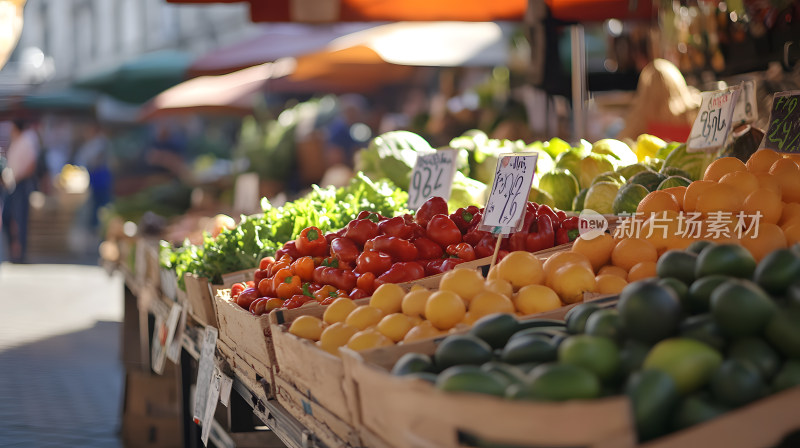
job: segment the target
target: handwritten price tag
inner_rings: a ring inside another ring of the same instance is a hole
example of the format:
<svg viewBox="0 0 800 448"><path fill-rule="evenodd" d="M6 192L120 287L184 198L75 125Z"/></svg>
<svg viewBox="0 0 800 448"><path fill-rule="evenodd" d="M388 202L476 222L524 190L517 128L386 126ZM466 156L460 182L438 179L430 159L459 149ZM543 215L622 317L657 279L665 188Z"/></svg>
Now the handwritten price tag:
<svg viewBox="0 0 800 448"><path fill-rule="evenodd" d="M193 419L196 424L202 424L206 407L210 387L215 368L214 359L218 330L210 326L205 326L206 333L202 343L198 368L198 375L195 387L195 396L193 412Z"/></svg>
<svg viewBox="0 0 800 448"><path fill-rule="evenodd" d="M758 112L755 81L750 80L741 82L741 93L734 109L732 120L732 125L735 126L742 124L755 122L758 118Z"/></svg>
<svg viewBox="0 0 800 448"><path fill-rule="evenodd" d="M151 363L153 371L158 374L162 374L165 362L166 354L165 348L168 330L165 320L162 316L156 314L151 347Z"/></svg>
<svg viewBox="0 0 800 448"><path fill-rule="evenodd" d="M179 360L180 352L182 345L183 331L186 325L187 309L178 304L174 304L171 310L167 322L169 332L167 336L166 350L168 359L177 364Z"/></svg>
<svg viewBox="0 0 800 448"><path fill-rule="evenodd" d="M498 160L492 189L486 205L481 225L485 229L497 233L505 234L518 231L521 225L532 183L538 157L538 153L519 153L515 154L501 154Z"/></svg>
<svg viewBox="0 0 800 448"><path fill-rule="evenodd" d="M774 95L772 108L769 121L769 127L759 148L768 148L779 152L790 153L795 153L800 152L800 107L798 107L798 96L800 96L800 91L779 92Z"/></svg>
<svg viewBox="0 0 800 448"><path fill-rule="evenodd" d="M692 128L687 147L687 152L692 153L705 151L710 152L717 150L724 145L731 127L732 115L740 93L739 86L724 90L711 92L703 92L701 108Z"/></svg>
<svg viewBox="0 0 800 448"><path fill-rule="evenodd" d="M456 169L457 151L452 149L444 149L431 153L418 156L412 173L409 195L408 208L415 211L429 198L438 196L448 200L451 193L453 179Z"/></svg>
<svg viewBox="0 0 800 448"><path fill-rule="evenodd" d="M204 408L204 412L203 423L201 433L201 439L204 445L207 446L211 430L212 423L221 391L222 377L222 373L215 367L210 379L210 383Z"/></svg>

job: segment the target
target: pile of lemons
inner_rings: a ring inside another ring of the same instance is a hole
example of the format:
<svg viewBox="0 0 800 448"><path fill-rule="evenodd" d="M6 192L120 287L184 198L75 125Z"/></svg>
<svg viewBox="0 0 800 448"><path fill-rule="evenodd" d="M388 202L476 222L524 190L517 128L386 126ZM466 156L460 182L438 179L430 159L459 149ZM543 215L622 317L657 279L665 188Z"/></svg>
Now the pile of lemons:
<svg viewBox="0 0 800 448"><path fill-rule="evenodd" d="M610 285L608 291L597 288L594 272L586 257L580 254L552 256L544 262L528 251L511 252L490 271L486 279L478 270L464 268L451 270L442 277L438 290L432 291L417 285L407 292L395 284L385 284L377 288L367 305L359 305L347 298L338 299L329 305L321 319L310 315L299 317L292 322L289 332L299 337L315 341L320 348L338 356L338 347L346 346L355 350L363 350L437 337L446 334L465 330L481 317L495 313L514 313L521 316L540 313L556 309L565 305L582 301L584 292L618 293L626 283ZM591 285L580 280L589 276Z"/></svg>

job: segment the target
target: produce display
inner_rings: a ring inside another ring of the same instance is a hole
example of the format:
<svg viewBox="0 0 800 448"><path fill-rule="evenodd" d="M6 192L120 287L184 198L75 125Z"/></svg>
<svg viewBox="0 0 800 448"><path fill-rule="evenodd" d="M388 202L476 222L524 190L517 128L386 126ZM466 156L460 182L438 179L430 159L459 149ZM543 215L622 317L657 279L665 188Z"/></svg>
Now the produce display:
<svg viewBox="0 0 800 448"><path fill-rule="evenodd" d="M491 314L479 319L467 334L447 336L432 355L408 352L395 363L392 373L430 381L442 391L481 393L510 399L546 402L591 399L623 394L630 398L639 439L646 440L698 424L762 398L800 384L800 250L800 246L770 252L759 262L739 245L699 241L684 250L669 251L659 259L656 278L632 282L621 291L616 308L603 308L589 301L570 310L564 321L544 320L519 320L509 314Z"/></svg>
<svg viewBox="0 0 800 448"><path fill-rule="evenodd" d="M483 210L473 206L459 209L449 215L446 201L440 197L433 197L424 203L415 213L389 218L373 212L363 211L354 219L337 231L326 233L314 226L303 229L295 240L284 244L274 257L263 257L251 284L238 284L231 290L231 300L258 316L277 308L293 309L308 303L330 304L337 298L355 299L368 297L382 285L408 282L449 271L461 263L492 256L498 237L479 228ZM501 260L511 251L535 252L570 242L578 237L577 218L528 201L522 231L502 240L498 256Z"/></svg>

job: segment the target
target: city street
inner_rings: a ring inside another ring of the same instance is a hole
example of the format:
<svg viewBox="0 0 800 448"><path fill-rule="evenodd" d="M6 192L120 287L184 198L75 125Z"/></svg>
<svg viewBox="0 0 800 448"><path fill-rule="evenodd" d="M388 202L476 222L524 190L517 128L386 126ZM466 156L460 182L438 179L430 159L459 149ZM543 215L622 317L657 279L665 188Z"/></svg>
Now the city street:
<svg viewBox="0 0 800 448"><path fill-rule="evenodd" d="M123 281L119 275L110 275L100 267L77 265L16 265L2 263L0 270L0 446L39 447L72 446L97 447L118 447L122 445L119 436L120 418L124 372L120 359L120 331L123 312Z"/></svg>

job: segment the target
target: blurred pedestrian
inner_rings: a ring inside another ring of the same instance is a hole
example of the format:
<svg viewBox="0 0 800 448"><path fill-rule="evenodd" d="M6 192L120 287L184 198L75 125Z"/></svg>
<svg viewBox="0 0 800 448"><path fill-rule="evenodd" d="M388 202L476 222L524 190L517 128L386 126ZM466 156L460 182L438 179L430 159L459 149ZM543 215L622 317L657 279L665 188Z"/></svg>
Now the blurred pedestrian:
<svg viewBox="0 0 800 448"><path fill-rule="evenodd" d="M360 149L367 146L367 143L372 136L372 130L364 123L367 112L367 102L362 96L353 94L339 96L339 115L332 120L328 127L327 161L329 167L340 163L352 169L354 162L354 154Z"/></svg>
<svg viewBox="0 0 800 448"><path fill-rule="evenodd" d="M7 239L6 244L9 261L15 263L25 263L27 250L27 231L29 211L29 195L36 190L36 173L41 147L38 135L33 124L29 121L24 119L17 119L12 121L11 138L6 156L7 164L2 173L3 193L2 222L3 236Z"/></svg>
<svg viewBox="0 0 800 448"><path fill-rule="evenodd" d="M96 230L99 220L98 213L99 209L111 201L112 185L112 177L109 165L110 142L99 123L91 122L86 126L84 134L84 142L79 148L75 156L75 164L86 168L89 174L91 194L90 198L92 214L90 220L90 226L92 230Z"/></svg>

